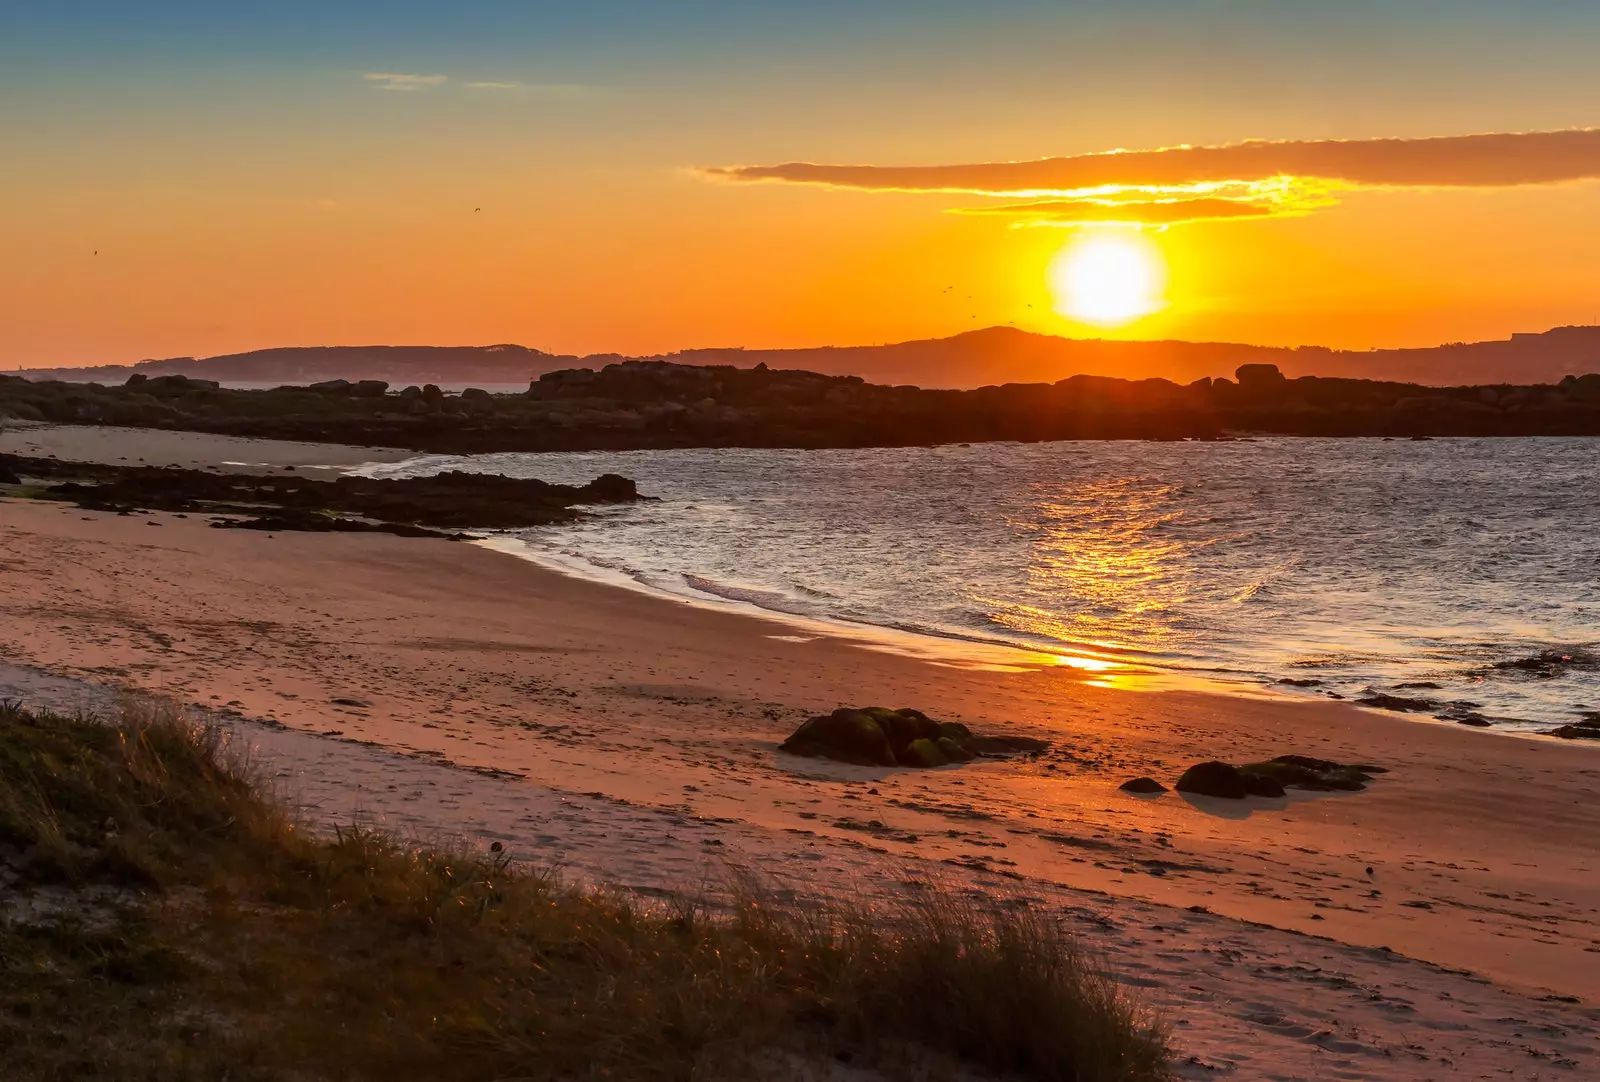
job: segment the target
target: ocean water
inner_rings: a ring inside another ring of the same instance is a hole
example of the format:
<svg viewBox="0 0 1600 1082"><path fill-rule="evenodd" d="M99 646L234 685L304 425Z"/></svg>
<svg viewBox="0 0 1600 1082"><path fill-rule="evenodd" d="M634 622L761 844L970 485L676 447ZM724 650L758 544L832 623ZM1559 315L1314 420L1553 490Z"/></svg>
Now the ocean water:
<svg viewBox="0 0 1600 1082"><path fill-rule="evenodd" d="M658 501L604 511L577 525L516 532L522 552L545 563L699 601L751 606L802 620L884 630L890 641L921 643L929 652L1052 655L1082 666L1173 674L1300 694L1354 697L1380 692L1439 701L1427 714L1479 715L1502 727L1540 728L1600 706L1600 439L1346 440L1271 438L1227 443L1070 442L829 451L698 450L426 457L362 472L397 477L457 468L579 484L605 471L628 475ZM1530 669L1507 665L1546 650L1572 661Z"/></svg>

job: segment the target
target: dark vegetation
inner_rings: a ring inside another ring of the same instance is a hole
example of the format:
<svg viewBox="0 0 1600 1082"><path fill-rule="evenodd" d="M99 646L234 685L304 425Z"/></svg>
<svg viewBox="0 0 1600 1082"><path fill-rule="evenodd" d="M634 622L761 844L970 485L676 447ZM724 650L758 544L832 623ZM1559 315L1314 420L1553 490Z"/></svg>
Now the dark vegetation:
<svg viewBox="0 0 1600 1082"><path fill-rule="evenodd" d="M381 530L408 536L442 536L437 529L510 529L568 521L581 514L576 506L636 501L640 498L632 481L610 473L579 487L487 474L452 472L421 478L388 479L342 476L332 480L314 480L284 473L265 475L221 474L189 469L62 462L54 459L0 458L0 469L10 469L20 482L36 482L30 494L40 498L63 500L93 510L149 510L243 514L252 518L221 520L218 525L274 530L349 531Z"/></svg>
<svg viewBox="0 0 1600 1082"><path fill-rule="evenodd" d="M616 893L580 891L500 855L423 849L362 829L311 834L263 794L215 729L192 725L159 706L131 704L115 725L36 713L0 703L0 1054L6 1079L237 1080L741 1079L796 1076L783 1068L841 1058L857 1063L958 1062L983 1073L1056 1082L1169 1079L1164 1042L1117 985L1094 968L1048 914L1024 904L983 908L926 884L909 884L901 902L872 909L788 907L747 888L714 902L678 898L650 905Z"/></svg>
<svg viewBox="0 0 1600 1082"><path fill-rule="evenodd" d="M1042 752L1048 749L1048 742L1024 737L979 736L960 723L935 721L919 710L876 707L851 708L841 707L830 714L809 718L780 746L780 750L802 756L827 758L863 766L930 768L967 762L980 757Z"/></svg>
<svg viewBox="0 0 1600 1082"><path fill-rule="evenodd" d="M1372 779L1372 775L1386 773L1386 768L1369 765L1347 765L1300 755L1289 754L1265 761L1237 767L1220 761L1210 761L1198 764L1186 770L1176 783L1177 791L1228 799L1242 799L1247 796L1282 797L1289 788L1313 791L1361 791Z"/></svg>
<svg viewBox="0 0 1600 1082"><path fill-rule="evenodd" d="M0 415L65 423L113 424L405 448L439 453L736 446L817 448L921 445L994 440L1135 439L1215 439L1249 433L1319 436L1453 436L1600 435L1600 374L1570 377L1555 385L1434 387L1368 380L1313 377L1285 379L1272 364L1239 367L1235 380L1205 378L1191 384L1078 376L1050 384L1011 384L961 391L870 384L856 378L796 371L628 362L546 373L523 394L493 395L479 389L448 396L432 385L391 392L379 381L257 391L228 390L182 376L136 377L126 386L41 382L0 376Z"/></svg>

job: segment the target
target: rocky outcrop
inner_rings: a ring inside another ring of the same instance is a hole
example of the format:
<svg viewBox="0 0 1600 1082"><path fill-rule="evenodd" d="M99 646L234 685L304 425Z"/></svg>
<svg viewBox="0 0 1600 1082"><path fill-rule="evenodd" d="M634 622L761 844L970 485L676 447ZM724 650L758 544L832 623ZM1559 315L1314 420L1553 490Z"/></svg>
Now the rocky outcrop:
<svg viewBox="0 0 1600 1082"><path fill-rule="evenodd" d="M445 530L522 528L571 520L579 516L578 506L629 502L641 499L632 480L608 473L583 486L556 485L533 479L516 479L490 474L451 472L427 477L386 479L345 476L332 481L307 480L296 476L223 474L173 468L113 466L28 458L21 461L30 475L52 481L44 495L92 508L234 513L262 518L262 507L271 508L272 529L317 529L318 516L354 516L379 522Z"/></svg>
<svg viewBox="0 0 1600 1082"><path fill-rule="evenodd" d="M1354 702L1360 705L1398 712L1433 712L1442 708L1443 704L1439 701L1425 698L1401 696L1384 693L1374 693L1356 698Z"/></svg>
<svg viewBox="0 0 1600 1082"><path fill-rule="evenodd" d="M1587 714L1583 719L1576 723L1565 725L1550 731L1548 735L1552 735L1563 739L1576 740L1600 740L1600 713Z"/></svg>
<svg viewBox="0 0 1600 1082"><path fill-rule="evenodd" d="M826 758L862 766L931 768L966 762L980 757L1042 752L1048 748L1048 742L1025 737L977 735L961 723L936 721L917 709L845 708L806 720L781 746L780 750L807 757Z"/></svg>
<svg viewBox="0 0 1600 1082"><path fill-rule="evenodd" d="M18 485L22 483L21 478L4 455L0 455L0 484Z"/></svg>
<svg viewBox="0 0 1600 1082"><path fill-rule="evenodd" d="M1207 761L1188 768L1175 786L1181 792L1227 799L1242 799L1247 796L1282 797L1289 788L1316 791L1358 791L1364 789L1374 774L1387 773L1385 768L1368 765L1345 765L1326 760L1292 754L1238 767L1219 761Z"/></svg>
<svg viewBox="0 0 1600 1082"><path fill-rule="evenodd" d="M325 380L311 387L221 391L214 382L179 375L135 376L120 387L0 377L0 414L52 421L186 429L249 436L388 446L446 453L742 446L799 448L897 446L1000 440L1217 439L1237 430L1309 436L1439 436L1600 435L1600 377L1582 376L1557 385L1429 387L1382 381L1304 376L1290 380L1270 364L1242 365L1234 379L1206 379L1183 385L1166 380L1075 376L1049 383L1011 384L956 391L870 384L859 378L793 370L683 364L651 359L547 372L518 394L491 394L479 387L448 396L435 383L390 394L382 381Z"/></svg>

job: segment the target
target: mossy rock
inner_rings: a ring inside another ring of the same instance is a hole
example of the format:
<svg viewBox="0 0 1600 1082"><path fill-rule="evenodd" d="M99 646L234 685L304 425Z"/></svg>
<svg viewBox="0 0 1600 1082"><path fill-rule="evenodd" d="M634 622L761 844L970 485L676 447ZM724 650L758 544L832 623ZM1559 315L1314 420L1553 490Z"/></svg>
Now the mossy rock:
<svg viewBox="0 0 1600 1082"><path fill-rule="evenodd" d="M926 768L940 767L948 764L949 760L935 741L924 738L912 741L900 756L901 762L905 765Z"/></svg>
<svg viewBox="0 0 1600 1082"><path fill-rule="evenodd" d="M1387 772L1385 768L1362 764L1350 765L1300 755L1283 755L1270 760L1237 767L1216 760L1198 764L1186 771L1176 785L1180 791L1229 799L1241 799L1246 796L1283 797L1290 788L1314 791L1363 791L1373 775Z"/></svg>

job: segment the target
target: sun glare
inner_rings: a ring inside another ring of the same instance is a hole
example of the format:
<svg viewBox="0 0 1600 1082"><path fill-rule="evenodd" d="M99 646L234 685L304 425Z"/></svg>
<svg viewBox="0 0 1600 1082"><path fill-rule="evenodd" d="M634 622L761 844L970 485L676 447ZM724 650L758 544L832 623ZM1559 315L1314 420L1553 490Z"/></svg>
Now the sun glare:
<svg viewBox="0 0 1600 1082"><path fill-rule="evenodd" d="M1163 294L1166 282L1165 262L1157 245L1139 232L1122 231L1086 234L1073 239L1054 257L1049 269L1049 283L1057 312L1071 319L1103 326L1119 326L1161 310L1166 304Z"/></svg>

